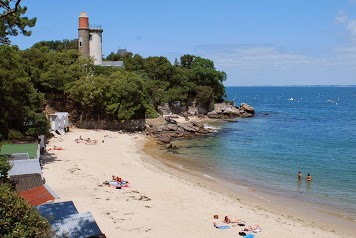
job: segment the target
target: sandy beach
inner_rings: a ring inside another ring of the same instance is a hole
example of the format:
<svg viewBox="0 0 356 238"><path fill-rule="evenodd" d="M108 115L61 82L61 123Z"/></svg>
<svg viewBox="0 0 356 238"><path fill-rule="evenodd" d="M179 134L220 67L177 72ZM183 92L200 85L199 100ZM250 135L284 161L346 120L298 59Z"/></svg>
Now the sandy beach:
<svg viewBox="0 0 356 238"><path fill-rule="evenodd" d="M169 168L161 169L165 166L142 151L143 146L149 140L145 135L137 134L121 134L117 132L73 129L61 139L55 138L51 139L47 148L60 147L64 150L49 150L44 159L43 173L47 184L61 197L55 202L73 200L79 212L91 212L96 220L103 233L109 238L125 237L239 237L239 233L244 227L228 224L229 229L218 229L213 226L213 221L220 225L227 225L221 222L225 215L245 221L246 226L257 224L263 229L258 233L253 233L257 238L278 237L353 237L352 234L336 230L321 228L316 224L312 225L301 220L295 219L276 212L265 210L256 205L242 203L237 198L210 187L201 182ZM103 184L104 181L110 181L112 175L117 175L130 182L128 188L116 189ZM89 145L75 142L80 136L98 141L97 145ZM215 214L219 215L219 219L212 219Z"/></svg>

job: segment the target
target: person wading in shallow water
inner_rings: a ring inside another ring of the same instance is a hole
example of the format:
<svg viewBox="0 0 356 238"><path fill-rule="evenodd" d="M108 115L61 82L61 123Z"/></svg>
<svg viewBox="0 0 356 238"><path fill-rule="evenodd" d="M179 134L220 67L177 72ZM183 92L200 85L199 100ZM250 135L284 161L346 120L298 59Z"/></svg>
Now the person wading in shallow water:
<svg viewBox="0 0 356 238"><path fill-rule="evenodd" d="M298 172L298 180L301 180L302 178L302 173L300 172Z"/></svg>
<svg viewBox="0 0 356 238"><path fill-rule="evenodd" d="M308 182L312 180L312 177L309 173L306 178L307 183Z"/></svg>

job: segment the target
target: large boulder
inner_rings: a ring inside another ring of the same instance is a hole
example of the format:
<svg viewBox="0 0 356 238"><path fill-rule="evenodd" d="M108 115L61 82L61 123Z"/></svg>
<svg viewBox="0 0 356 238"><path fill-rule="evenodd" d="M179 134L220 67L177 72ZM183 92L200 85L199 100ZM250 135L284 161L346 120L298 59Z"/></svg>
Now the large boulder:
<svg viewBox="0 0 356 238"><path fill-rule="evenodd" d="M240 110L242 110L248 113L255 114L255 111L253 107L245 103L242 103L240 106Z"/></svg>
<svg viewBox="0 0 356 238"><path fill-rule="evenodd" d="M241 115L240 110L235 107L227 107L223 112L223 114L228 116L237 117Z"/></svg>
<svg viewBox="0 0 356 238"><path fill-rule="evenodd" d="M160 136L158 139L158 143L161 144L168 144L172 141L172 137L164 136Z"/></svg>
<svg viewBox="0 0 356 238"><path fill-rule="evenodd" d="M167 117L164 117L167 124L177 124L177 121L173 119L169 116L165 116Z"/></svg>
<svg viewBox="0 0 356 238"><path fill-rule="evenodd" d="M207 115L208 116L214 116L219 114L215 111L210 111L212 112L208 112Z"/></svg>
<svg viewBox="0 0 356 238"><path fill-rule="evenodd" d="M246 118L255 116L251 113L245 112L246 113L243 113L239 116L242 118Z"/></svg>
<svg viewBox="0 0 356 238"><path fill-rule="evenodd" d="M187 112L188 115L195 115L199 114L199 113L197 108L192 106L189 106Z"/></svg>
<svg viewBox="0 0 356 238"><path fill-rule="evenodd" d="M184 129L184 131L191 132L196 132L200 129L196 127L195 127L190 123L178 123L178 126Z"/></svg>
<svg viewBox="0 0 356 238"><path fill-rule="evenodd" d="M205 107L207 106L203 106L203 105L199 103L197 106L197 110L198 114L202 114L206 115L208 112L209 110Z"/></svg>
<svg viewBox="0 0 356 238"><path fill-rule="evenodd" d="M168 124L167 127L168 130L173 131L177 131L179 127L175 124Z"/></svg>
<svg viewBox="0 0 356 238"><path fill-rule="evenodd" d="M168 103L165 104L161 106L158 106L158 110L159 114L164 115L168 115L172 114L172 112L169 107Z"/></svg>

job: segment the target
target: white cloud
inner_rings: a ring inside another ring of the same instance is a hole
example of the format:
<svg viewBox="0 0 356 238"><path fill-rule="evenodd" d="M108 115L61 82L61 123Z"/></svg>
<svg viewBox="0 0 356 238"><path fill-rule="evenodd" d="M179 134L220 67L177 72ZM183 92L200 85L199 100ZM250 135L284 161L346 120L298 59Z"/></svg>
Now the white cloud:
<svg viewBox="0 0 356 238"><path fill-rule="evenodd" d="M218 65L222 65L226 67L252 66L256 67L261 66L266 66L276 68L281 68L292 67L296 65L310 65L321 64L325 61L321 58L317 58L305 55L298 53L293 53L289 52L277 47L272 46L256 45L205 45L198 47L198 51L199 55L210 58Z"/></svg>
<svg viewBox="0 0 356 238"><path fill-rule="evenodd" d="M335 18L334 20L336 24L340 24L344 26L345 28L345 29L351 38L352 40L356 40L356 19L352 19L342 12L340 12Z"/></svg>
<svg viewBox="0 0 356 238"><path fill-rule="evenodd" d="M351 19L353 20L349 20L347 23L347 26L346 27L349 32L352 36L352 37L356 38L356 19Z"/></svg>
<svg viewBox="0 0 356 238"><path fill-rule="evenodd" d="M342 12L340 12L335 18L334 20L336 24L343 24L347 22L348 21L348 17Z"/></svg>
<svg viewBox="0 0 356 238"><path fill-rule="evenodd" d="M203 45L196 47L194 54L213 60L217 69L225 71L228 75L227 85L299 85L322 84L355 84L354 75L356 75L356 46L333 49L326 49L319 55L313 55L306 51L293 52L271 45L250 45L216 44L214 45Z"/></svg>

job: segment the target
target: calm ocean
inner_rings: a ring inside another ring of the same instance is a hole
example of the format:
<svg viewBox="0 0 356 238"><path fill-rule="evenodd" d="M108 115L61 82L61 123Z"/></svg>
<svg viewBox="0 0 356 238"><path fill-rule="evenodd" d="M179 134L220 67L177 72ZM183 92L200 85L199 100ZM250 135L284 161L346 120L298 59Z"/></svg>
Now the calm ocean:
<svg viewBox="0 0 356 238"><path fill-rule="evenodd" d="M234 100L237 106L242 102L249 104L255 108L256 114L255 118L238 119L234 122L228 122L218 123L212 126L219 128L217 132L209 136L179 142L181 148L175 152L179 159L176 163L185 168L199 171L209 176L242 185L255 187L262 191L275 195L305 201L316 206L323 206L340 215L349 219L356 220L356 87L227 87L228 100ZM314 177L312 183L306 183L305 178L308 172ZM302 171L303 179L300 183L296 181L298 171Z"/></svg>

